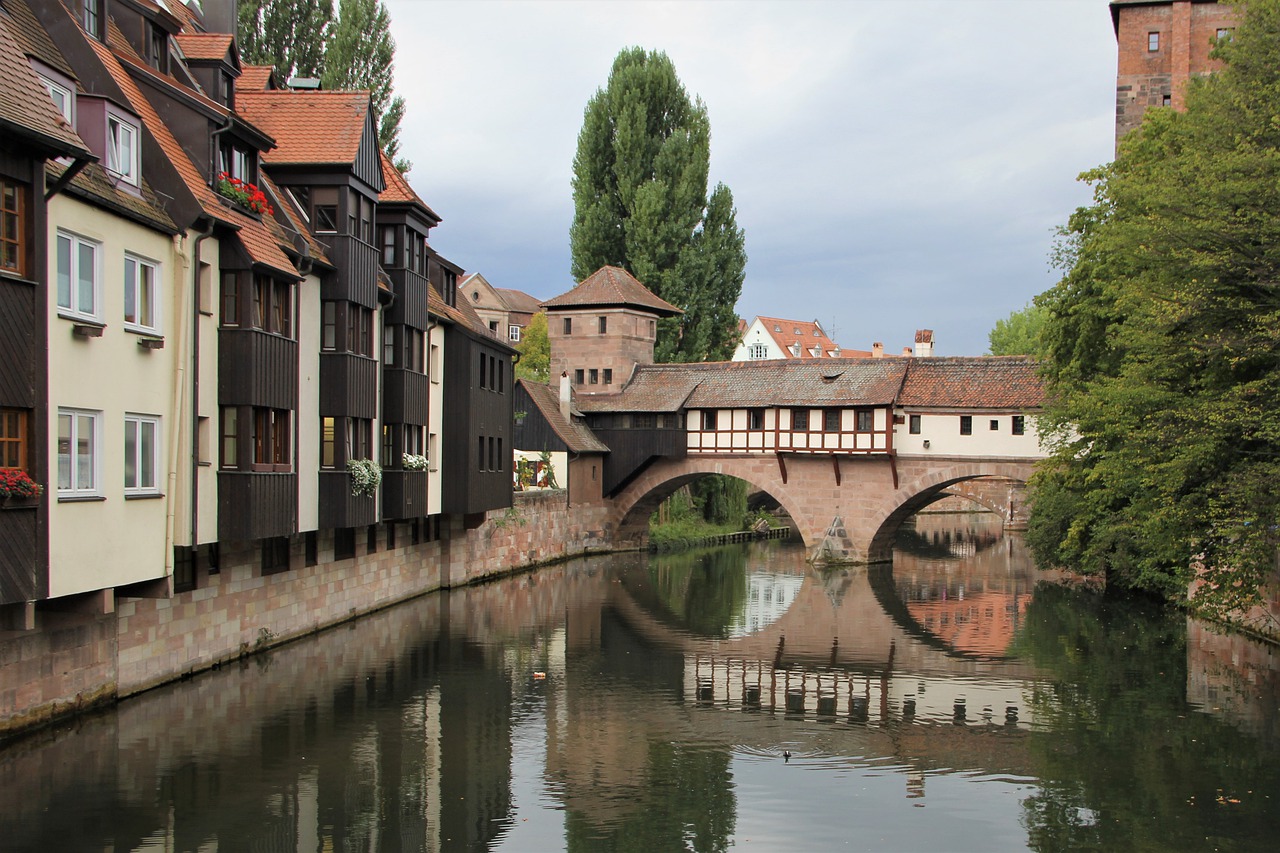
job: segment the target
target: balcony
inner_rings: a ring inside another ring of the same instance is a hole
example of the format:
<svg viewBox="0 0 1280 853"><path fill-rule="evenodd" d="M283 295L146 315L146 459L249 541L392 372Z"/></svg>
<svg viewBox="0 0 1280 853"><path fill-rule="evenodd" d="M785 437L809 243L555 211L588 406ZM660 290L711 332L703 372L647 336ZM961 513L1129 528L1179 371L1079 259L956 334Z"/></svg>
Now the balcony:
<svg viewBox="0 0 1280 853"><path fill-rule="evenodd" d="M430 381L426 374L420 373L398 368L385 368L383 372L383 419L385 423L425 425L428 421L428 414L430 391Z"/></svg>
<svg viewBox="0 0 1280 853"><path fill-rule="evenodd" d="M383 519L411 519L427 516L428 472L420 470L390 470L384 469L382 483Z"/></svg>
<svg viewBox="0 0 1280 853"><path fill-rule="evenodd" d="M290 535L297 530L297 476L292 473L222 471L218 473L218 534L220 540L251 540Z"/></svg>
<svg viewBox="0 0 1280 853"><path fill-rule="evenodd" d="M0 504L0 604L18 603L45 597L44 574L41 556L43 549L38 539L38 519L40 499L27 500L11 498Z"/></svg>
<svg viewBox="0 0 1280 853"><path fill-rule="evenodd" d="M379 521L377 496L355 495L351 493L351 475L346 471L327 470L319 472L319 523L321 528L332 529L368 526Z"/></svg>

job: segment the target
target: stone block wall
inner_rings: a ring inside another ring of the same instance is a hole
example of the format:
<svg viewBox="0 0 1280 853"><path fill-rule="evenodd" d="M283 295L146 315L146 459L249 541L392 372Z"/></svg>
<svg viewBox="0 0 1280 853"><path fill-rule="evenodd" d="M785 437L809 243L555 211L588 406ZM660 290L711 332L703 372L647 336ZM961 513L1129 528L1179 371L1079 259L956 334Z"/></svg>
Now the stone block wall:
<svg viewBox="0 0 1280 853"><path fill-rule="evenodd" d="M517 494L512 509L493 511L477 528L465 530L461 518L443 518L437 537L413 543L411 525L396 524L393 544L387 524L377 525L372 544L367 530L357 530L355 558L335 560L333 531L320 532L315 565L307 566L303 537L295 537L288 570L263 575L260 542L225 543L216 573L202 573L197 589L164 598L120 598L113 613L98 615L59 613L37 608L35 630L0 632L0 734L26 728L78 709L134 693L438 589L482 580L608 547L607 511L601 503L572 505L565 490Z"/></svg>

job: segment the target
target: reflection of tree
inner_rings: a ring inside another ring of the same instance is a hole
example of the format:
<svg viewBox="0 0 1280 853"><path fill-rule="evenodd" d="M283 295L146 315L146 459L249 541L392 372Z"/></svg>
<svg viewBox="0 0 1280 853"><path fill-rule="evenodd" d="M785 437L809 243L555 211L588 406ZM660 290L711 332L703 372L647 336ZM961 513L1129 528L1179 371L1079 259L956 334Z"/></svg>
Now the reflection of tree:
<svg viewBox="0 0 1280 853"><path fill-rule="evenodd" d="M1033 735L1032 753L1041 782L1040 790L1023 803L1029 844L1034 850L1205 849L1264 849L1274 842L1274 805L1263 793L1280 790L1280 766L1273 746L1261 744L1215 718L1197 712L1186 704L1185 624L1182 618L1139 603L1115 601L1084 590L1041 584L1026 612L1026 626L1012 649L1055 675L1055 681L1034 691L1032 698L1038 730Z"/></svg>
<svg viewBox="0 0 1280 853"><path fill-rule="evenodd" d="M644 786L639 795L641 806L629 812L629 816L610 825L598 826L580 811L570 811L566 816L566 850L650 853L654 851L726 851L735 828L736 804L731 775L729 749L722 747L693 746L654 740L649 746Z"/></svg>
<svg viewBox="0 0 1280 853"><path fill-rule="evenodd" d="M748 582L746 569L747 551L745 547L705 549L653 558L649 574L656 602L685 630L702 636L727 637L736 617L742 613L747 598Z"/></svg>

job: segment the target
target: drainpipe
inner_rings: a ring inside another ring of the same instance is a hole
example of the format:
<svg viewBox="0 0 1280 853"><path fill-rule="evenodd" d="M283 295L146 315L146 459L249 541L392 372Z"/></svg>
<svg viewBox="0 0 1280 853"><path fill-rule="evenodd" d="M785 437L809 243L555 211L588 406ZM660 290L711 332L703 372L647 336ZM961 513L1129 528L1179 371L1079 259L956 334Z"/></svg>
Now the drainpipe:
<svg viewBox="0 0 1280 853"><path fill-rule="evenodd" d="M190 475L191 479L190 546L193 558L198 549L199 473L199 424L200 350L200 284L201 250L203 242L212 235L215 225L214 220L209 218L204 229L196 233L192 251L192 340L191 427L191 458Z"/></svg>

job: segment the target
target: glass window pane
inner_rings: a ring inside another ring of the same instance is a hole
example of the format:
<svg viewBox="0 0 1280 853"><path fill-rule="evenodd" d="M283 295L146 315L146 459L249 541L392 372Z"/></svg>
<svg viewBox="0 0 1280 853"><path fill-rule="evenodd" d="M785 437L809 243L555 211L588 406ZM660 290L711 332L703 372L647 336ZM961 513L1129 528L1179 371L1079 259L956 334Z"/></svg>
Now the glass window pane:
<svg viewBox="0 0 1280 853"><path fill-rule="evenodd" d="M95 425L93 416L79 415L76 420L76 488L80 490L95 489L93 450L94 434Z"/></svg>
<svg viewBox="0 0 1280 853"><path fill-rule="evenodd" d="M138 265L136 261L126 258L125 263L125 321L131 323L137 323L137 305Z"/></svg>
<svg viewBox="0 0 1280 853"><path fill-rule="evenodd" d="M94 280L96 261L96 251L93 245L81 242L78 247L78 289L76 310L83 313L90 314L95 312Z"/></svg>
<svg viewBox="0 0 1280 853"><path fill-rule="evenodd" d="M64 414L58 414L57 462L58 466L58 489L70 489L72 484L72 470L70 452L71 444L72 416Z"/></svg>
<svg viewBox="0 0 1280 853"><path fill-rule="evenodd" d="M125 420L125 471L124 484L126 489L136 488L138 484L137 477L137 463L138 445L137 434L139 425L137 420Z"/></svg>
<svg viewBox="0 0 1280 853"><path fill-rule="evenodd" d="M140 433L139 486L146 488L152 488L156 486L154 461L156 448L155 439L155 433L156 423L149 421L140 423Z"/></svg>
<svg viewBox="0 0 1280 853"><path fill-rule="evenodd" d="M72 251L72 240L68 237L59 235L57 239L57 306L70 309L71 305Z"/></svg>

